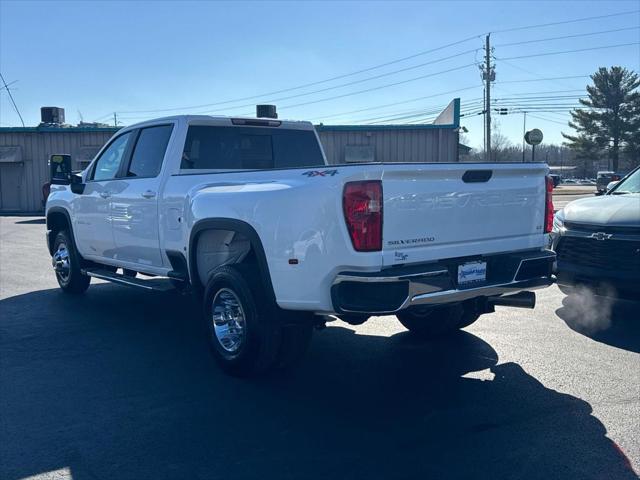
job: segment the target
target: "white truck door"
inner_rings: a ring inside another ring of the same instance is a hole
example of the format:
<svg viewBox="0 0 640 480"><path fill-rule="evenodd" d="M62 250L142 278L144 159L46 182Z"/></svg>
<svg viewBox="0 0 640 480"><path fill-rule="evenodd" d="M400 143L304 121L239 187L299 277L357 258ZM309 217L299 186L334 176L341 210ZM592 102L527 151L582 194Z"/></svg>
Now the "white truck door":
<svg viewBox="0 0 640 480"><path fill-rule="evenodd" d="M87 178L84 192L74 198L73 203L74 231L78 248L83 256L114 258L115 252L115 245L111 222L111 198L115 191L119 188L117 176L126 157L133 136L132 132L127 132L113 139L107 148L102 152L89 173Z"/></svg>
<svg viewBox="0 0 640 480"><path fill-rule="evenodd" d="M138 130L134 135L134 143L130 160L119 182L121 186L112 196L111 212L117 259L124 261L146 266L161 267L163 263L160 247L158 205L158 199L161 181L160 173L173 125L152 126Z"/></svg>

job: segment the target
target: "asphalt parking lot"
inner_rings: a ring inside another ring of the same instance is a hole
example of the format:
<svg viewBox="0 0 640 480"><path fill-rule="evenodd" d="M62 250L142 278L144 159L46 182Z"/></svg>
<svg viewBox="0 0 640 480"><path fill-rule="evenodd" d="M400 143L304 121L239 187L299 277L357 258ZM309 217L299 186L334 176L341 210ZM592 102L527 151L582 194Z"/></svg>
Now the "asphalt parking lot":
<svg viewBox="0 0 640 480"><path fill-rule="evenodd" d="M223 376L211 359L200 327L199 310L187 296L151 293L95 282L84 296L74 297L63 294L57 287L44 243L44 221L35 217L0 217L0 479L7 480L26 478L120 479L371 478L604 479L636 479L640 468L640 318L637 304L609 302L585 297L567 299L555 286L540 292L535 311L501 308L449 339L430 343L414 340L393 317L379 317L357 328L337 321L315 334L309 353L299 369L288 375L249 381Z"/></svg>

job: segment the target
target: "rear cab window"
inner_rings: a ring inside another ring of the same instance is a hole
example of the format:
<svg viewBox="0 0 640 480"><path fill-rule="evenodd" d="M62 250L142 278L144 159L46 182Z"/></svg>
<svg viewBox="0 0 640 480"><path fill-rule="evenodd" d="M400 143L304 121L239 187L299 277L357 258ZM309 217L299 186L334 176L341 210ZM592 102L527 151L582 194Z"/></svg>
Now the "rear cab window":
<svg viewBox="0 0 640 480"><path fill-rule="evenodd" d="M193 125L189 126L182 156L181 170L256 170L280 168L292 168L318 166L324 166L325 163L319 143L313 130L232 126L209 126Z"/></svg>

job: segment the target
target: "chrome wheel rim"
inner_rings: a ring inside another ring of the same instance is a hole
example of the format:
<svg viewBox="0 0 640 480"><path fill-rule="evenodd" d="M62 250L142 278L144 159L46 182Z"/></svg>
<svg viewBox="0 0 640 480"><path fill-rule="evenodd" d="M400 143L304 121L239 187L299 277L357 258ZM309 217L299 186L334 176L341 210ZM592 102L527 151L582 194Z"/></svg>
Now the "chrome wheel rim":
<svg viewBox="0 0 640 480"><path fill-rule="evenodd" d="M240 302L236 294L231 290L227 288L222 288L215 294L212 304L212 318L214 333L218 342L224 350L230 353L235 353L241 348L245 338L246 324L244 311Z"/></svg>
<svg viewBox="0 0 640 480"><path fill-rule="evenodd" d="M65 243L60 243L57 248L57 249L52 258L52 265L59 279L65 284L69 279L70 273L70 263L69 252Z"/></svg>

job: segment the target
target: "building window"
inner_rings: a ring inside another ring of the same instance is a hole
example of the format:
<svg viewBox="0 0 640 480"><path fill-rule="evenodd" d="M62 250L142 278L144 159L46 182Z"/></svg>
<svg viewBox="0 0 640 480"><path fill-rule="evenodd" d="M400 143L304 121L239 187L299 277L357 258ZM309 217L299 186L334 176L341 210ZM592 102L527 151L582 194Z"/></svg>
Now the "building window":
<svg viewBox="0 0 640 480"><path fill-rule="evenodd" d="M375 151L374 146L370 145L345 145L344 158L345 163L368 163L375 162Z"/></svg>

